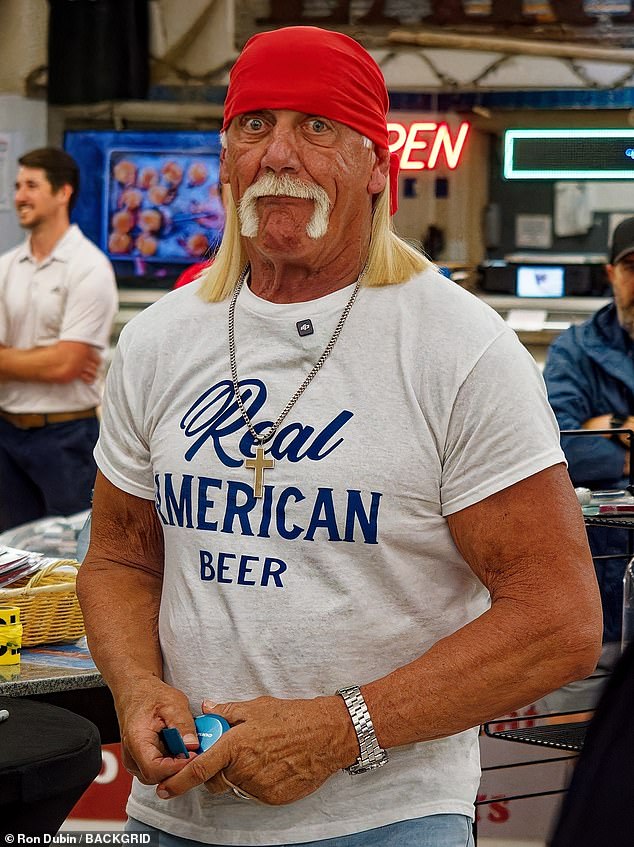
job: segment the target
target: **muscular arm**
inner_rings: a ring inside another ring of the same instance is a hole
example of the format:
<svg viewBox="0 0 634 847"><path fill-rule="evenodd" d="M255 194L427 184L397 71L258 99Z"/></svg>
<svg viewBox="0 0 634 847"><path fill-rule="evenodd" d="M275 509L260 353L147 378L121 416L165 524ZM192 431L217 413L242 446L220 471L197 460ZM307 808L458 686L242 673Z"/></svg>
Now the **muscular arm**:
<svg viewBox="0 0 634 847"><path fill-rule="evenodd" d="M0 346L0 382L15 380L28 382L69 383L77 379L89 382L94 380L101 358L96 349L90 345L82 342L68 341L60 341L52 345L27 349Z"/></svg>
<svg viewBox="0 0 634 847"><path fill-rule="evenodd" d="M164 769L174 764L173 760L162 760L163 753L157 746L157 732L166 725L179 727L183 736L194 731L186 696L162 682L162 660L158 637L158 622L163 570L163 538L153 501L135 497L119 490L98 472L94 494L90 547L79 573L77 587L92 657L113 694L119 719L126 766L144 781L154 782L169 772ZM199 746L194 734L190 740L193 747Z"/></svg>
<svg viewBox="0 0 634 847"><path fill-rule="evenodd" d="M492 595L490 610L457 632L439 642L418 660L363 688L380 740L389 747L451 734L507 713L572 680L586 676L594 669L601 646L601 606L581 513L563 465L558 464L449 517L449 526L461 554Z"/></svg>
<svg viewBox="0 0 634 847"><path fill-rule="evenodd" d="M129 495L114 486L99 471L94 492L90 545L86 558L80 569L77 586L92 656L116 698L125 692L127 679L149 676L162 677L162 664L157 631L163 567L163 541L153 502Z"/></svg>
<svg viewBox="0 0 634 847"><path fill-rule="evenodd" d="M442 640L416 660L362 687L380 744L387 748L449 736L509 712L572 680L586 676L594 669L601 647L601 607L581 513L563 464L544 470L448 518L453 538L470 567L491 593L491 607L483 615ZM212 706L235 726L218 743L160 786L161 796L175 796L204 781L214 794L227 789L219 773L262 800L277 804L290 802L315 790L330 774L353 763L359 753L357 739L342 699L337 695L305 700L279 700L271 698ZM357 682L348 678L341 685Z"/></svg>

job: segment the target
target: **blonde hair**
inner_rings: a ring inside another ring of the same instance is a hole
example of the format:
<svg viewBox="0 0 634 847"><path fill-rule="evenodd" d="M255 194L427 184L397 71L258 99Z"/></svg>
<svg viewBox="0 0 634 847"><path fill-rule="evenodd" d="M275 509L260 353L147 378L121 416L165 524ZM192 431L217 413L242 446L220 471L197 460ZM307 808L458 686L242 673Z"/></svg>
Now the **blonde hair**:
<svg viewBox="0 0 634 847"><path fill-rule="evenodd" d="M369 287L377 287L405 282L415 274L434 266L430 260L394 232L390 212L389 181L375 201L372 214L371 235L366 270L362 284ZM231 297L240 275L248 260L240 232L240 225L235 204L230 193L227 198L225 226L222 240L212 264L200 278L202 283L197 294L206 302L219 302Z"/></svg>

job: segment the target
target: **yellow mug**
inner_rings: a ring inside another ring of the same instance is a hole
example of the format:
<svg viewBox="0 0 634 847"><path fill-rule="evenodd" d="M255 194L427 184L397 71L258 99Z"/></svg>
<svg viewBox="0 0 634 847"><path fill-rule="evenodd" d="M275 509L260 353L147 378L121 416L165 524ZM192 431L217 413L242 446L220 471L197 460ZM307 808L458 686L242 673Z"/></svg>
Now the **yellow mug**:
<svg viewBox="0 0 634 847"><path fill-rule="evenodd" d="M12 665L20 663L20 657L23 627L20 621L20 611L19 607L0 607L0 665Z"/></svg>

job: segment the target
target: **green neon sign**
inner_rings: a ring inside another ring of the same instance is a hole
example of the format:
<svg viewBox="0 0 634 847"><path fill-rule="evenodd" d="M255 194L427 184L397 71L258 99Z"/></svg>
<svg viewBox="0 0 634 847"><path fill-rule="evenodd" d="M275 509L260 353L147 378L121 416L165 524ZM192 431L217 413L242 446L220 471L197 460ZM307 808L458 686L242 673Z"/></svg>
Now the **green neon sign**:
<svg viewBox="0 0 634 847"><path fill-rule="evenodd" d="M634 129L514 129L505 131L503 175L506 180L561 180L565 179L588 180L625 180L634 179Z"/></svg>

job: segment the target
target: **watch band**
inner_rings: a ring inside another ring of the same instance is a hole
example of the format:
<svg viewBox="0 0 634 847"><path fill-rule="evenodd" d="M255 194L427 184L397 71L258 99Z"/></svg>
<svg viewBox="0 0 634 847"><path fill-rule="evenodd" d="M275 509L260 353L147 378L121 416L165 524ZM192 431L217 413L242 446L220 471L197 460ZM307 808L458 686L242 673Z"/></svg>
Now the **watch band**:
<svg viewBox="0 0 634 847"><path fill-rule="evenodd" d="M611 429L618 429L623 427L627 420L627 416L614 413L610 416L609 425Z"/></svg>
<svg viewBox="0 0 634 847"><path fill-rule="evenodd" d="M377 769L388 762L388 753L379 744L367 706L358 686L355 685L336 691L342 697L348 710L358 739L360 754L355 763L344 769L349 773L354 775Z"/></svg>

